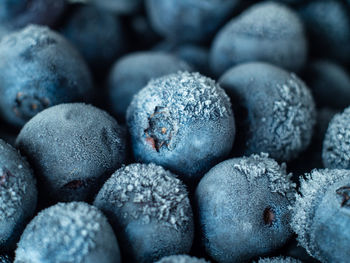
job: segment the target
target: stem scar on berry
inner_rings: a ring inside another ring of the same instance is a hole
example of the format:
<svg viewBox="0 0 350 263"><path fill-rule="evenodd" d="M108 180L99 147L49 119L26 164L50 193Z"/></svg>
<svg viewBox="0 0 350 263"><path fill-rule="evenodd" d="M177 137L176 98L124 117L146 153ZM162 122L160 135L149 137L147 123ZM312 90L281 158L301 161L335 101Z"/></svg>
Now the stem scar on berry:
<svg viewBox="0 0 350 263"><path fill-rule="evenodd" d="M347 206L345 207L350 207L350 186L343 186L336 190L336 194L342 197L341 207Z"/></svg>
<svg viewBox="0 0 350 263"><path fill-rule="evenodd" d="M8 180L10 176L11 177L15 177L14 176L8 169L4 167L2 170L2 173L0 177L0 186L4 186Z"/></svg>
<svg viewBox="0 0 350 263"><path fill-rule="evenodd" d="M275 212L274 211L271 207L267 207L264 211L263 213L263 217L265 225L268 225L270 227L272 226L276 218Z"/></svg>

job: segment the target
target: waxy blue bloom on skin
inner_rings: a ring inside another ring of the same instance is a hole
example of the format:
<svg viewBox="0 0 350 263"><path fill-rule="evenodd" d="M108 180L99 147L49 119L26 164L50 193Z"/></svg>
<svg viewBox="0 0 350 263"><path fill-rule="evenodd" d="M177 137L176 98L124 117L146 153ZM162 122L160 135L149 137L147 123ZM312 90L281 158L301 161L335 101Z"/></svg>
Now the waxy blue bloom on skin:
<svg viewBox="0 0 350 263"><path fill-rule="evenodd" d="M185 185L174 175L160 166L153 164L132 164L121 168L114 173L103 186L96 197L94 205L101 209L108 217L118 237L125 260L130 260L131 262L150 263L160 259L165 256L176 254L188 253L192 245L194 230L192 211Z"/></svg>

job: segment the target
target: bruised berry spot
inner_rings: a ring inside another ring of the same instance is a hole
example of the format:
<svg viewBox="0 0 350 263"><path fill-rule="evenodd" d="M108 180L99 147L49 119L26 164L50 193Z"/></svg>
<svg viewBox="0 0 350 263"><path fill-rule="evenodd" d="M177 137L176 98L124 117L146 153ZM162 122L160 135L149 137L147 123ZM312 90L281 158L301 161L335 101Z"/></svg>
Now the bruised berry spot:
<svg viewBox="0 0 350 263"><path fill-rule="evenodd" d="M10 176L11 177L15 177L14 176L7 168L3 168L2 171L0 178L0 186L4 186L8 180Z"/></svg>
<svg viewBox="0 0 350 263"><path fill-rule="evenodd" d="M270 227L272 226L276 218L276 216L274 210L270 207L268 207L264 210L263 217L265 225L268 225Z"/></svg>
<svg viewBox="0 0 350 263"><path fill-rule="evenodd" d="M171 142L172 138L175 132L174 126L169 111L164 107L156 106L154 112L148 119L149 127L144 131L147 143L154 149L159 152L162 147L166 147L170 150Z"/></svg>
<svg viewBox="0 0 350 263"><path fill-rule="evenodd" d="M350 207L350 186L343 186L336 190L336 194L340 196L341 198L341 207Z"/></svg>
<svg viewBox="0 0 350 263"><path fill-rule="evenodd" d="M64 188L67 188L72 190L76 190L84 186L84 181L80 180L74 180L64 185Z"/></svg>

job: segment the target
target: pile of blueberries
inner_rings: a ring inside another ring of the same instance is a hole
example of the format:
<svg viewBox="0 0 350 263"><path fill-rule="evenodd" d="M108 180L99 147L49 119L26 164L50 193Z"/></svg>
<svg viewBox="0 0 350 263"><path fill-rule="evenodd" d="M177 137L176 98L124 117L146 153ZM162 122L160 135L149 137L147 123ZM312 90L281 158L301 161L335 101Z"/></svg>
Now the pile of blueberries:
<svg viewBox="0 0 350 263"><path fill-rule="evenodd" d="M278 1L232 0L0 0L0 263L117 263L121 262L162 263L248 262L263 263L350 263L350 74L350 0L282 0Z"/></svg>

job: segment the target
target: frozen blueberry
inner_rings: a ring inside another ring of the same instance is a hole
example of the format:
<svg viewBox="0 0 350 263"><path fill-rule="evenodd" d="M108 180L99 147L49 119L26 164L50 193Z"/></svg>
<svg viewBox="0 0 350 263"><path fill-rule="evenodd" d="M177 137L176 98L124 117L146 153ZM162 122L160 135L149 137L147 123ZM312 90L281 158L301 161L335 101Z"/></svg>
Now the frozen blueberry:
<svg viewBox="0 0 350 263"><path fill-rule="evenodd" d="M230 101L223 89L211 79L203 76L198 73L179 72L153 80L135 96L127 111L127 121L132 140L134 155L139 162L153 162L163 166L173 171L186 181L196 181L210 168L230 153L233 144L235 133L234 118Z"/></svg>
<svg viewBox="0 0 350 263"><path fill-rule="evenodd" d="M350 241L350 231L349 227L350 223L350 170L334 170L326 169L324 170L315 170L306 176L306 180L302 179L301 182L300 195L297 195L297 199L293 211L293 216L291 224L293 229L298 235L299 244L305 248L309 254L322 262L330 262L335 263L346 262L350 255L349 245Z"/></svg>
<svg viewBox="0 0 350 263"><path fill-rule="evenodd" d="M342 1L336 0L319 0L317 1L310 1L301 8L299 13L300 13L309 34L310 42L310 51L312 51L318 55L325 56L336 59L341 62L348 63L350 56L350 19L347 6Z"/></svg>
<svg viewBox="0 0 350 263"><path fill-rule="evenodd" d="M92 263L96 262L105 263L120 263L120 254L117 240L107 219L97 208L82 202L73 202L71 203L59 203L40 212L27 226L18 244L16 251L15 263L40 263L57 262Z"/></svg>
<svg viewBox="0 0 350 263"><path fill-rule="evenodd" d="M82 54L88 63L90 67L96 71L103 71L108 70L109 66L122 54L126 47L125 35L120 21L111 13L105 10L101 10L93 6L85 5L76 10L68 20L63 29L63 33L78 49Z"/></svg>
<svg viewBox="0 0 350 263"><path fill-rule="evenodd" d="M143 4L143 0L91 0L91 3L103 9L111 11L114 13L119 14L125 15L132 14L139 10Z"/></svg>
<svg viewBox="0 0 350 263"><path fill-rule="evenodd" d="M65 10L66 4L66 0L2 0L0 11L0 22L8 24L12 27L19 28L29 24L39 24L51 26L55 25Z"/></svg>
<svg viewBox="0 0 350 263"><path fill-rule="evenodd" d="M265 255L282 246L292 234L289 224L290 216L289 206L291 205L294 193L294 185L290 180L291 174L287 174L285 164L280 165L272 159L268 158L266 153L247 157L227 160L215 166L201 180L196 190L195 196L197 205L199 222L201 229L203 243L208 254L215 260L219 262L245 262L257 256Z"/></svg>
<svg viewBox="0 0 350 263"><path fill-rule="evenodd" d="M0 43L0 112L5 120L13 125L20 126L24 125L26 121L47 107L65 102L83 101L90 100L93 86L89 70L79 54L63 37L48 28L39 26L31 25L18 32L13 33L3 38Z"/></svg>
<svg viewBox="0 0 350 263"><path fill-rule="evenodd" d="M101 209L108 217L118 236L122 251L124 257L132 262L153 262L163 257L175 254L188 253L191 247L193 238L194 231L192 211L188 197L187 190L183 183L172 174L161 167L154 164L131 164L131 165L123 167L116 171L104 185L98 194L93 204Z"/></svg>
<svg viewBox="0 0 350 263"><path fill-rule="evenodd" d="M315 121L315 109L314 102L309 90L301 80L294 74L269 64L257 62L239 65L231 69L222 76L219 82L231 98L237 121L237 135L236 144L234 148L236 152L248 155L255 153L266 152L273 158L280 161L286 161L294 158L309 145L312 135L312 131Z"/></svg>
<svg viewBox="0 0 350 263"><path fill-rule="evenodd" d="M28 164L12 146L0 139L0 251L12 249L18 240L26 224L34 214L37 202L37 197L36 182L31 169Z"/></svg>
<svg viewBox="0 0 350 263"><path fill-rule="evenodd" d="M31 162L40 180L42 191L47 193L53 200L64 201L69 201L73 200L77 201L86 200L93 196L110 174L114 172L124 162L126 153L126 146L124 130L118 125L117 121L105 112L92 106L80 103L74 103L72 104L61 104L45 110L34 117L23 127L17 139L16 143L19 148L28 158Z"/></svg>
<svg viewBox="0 0 350 263"><path fill-rule="evenodd" d="M108 95L110 102L112 112L116 114L120 119L124 119L128 107L134 95L138 93L152 79L180 71L191 71L191 67L185 62L172 55L158 52L138 52L129 54L123 57L115 63L109 77L108 88Z"/></svg>
<svg viewBox="0 0 350 263"><path fill-rule="evenodd" d="M329 124L328 130L327 130L323 144L323 149L322 153L323 163L326 168L339 169L350 169L350 113L350 106L342 113L336 114Z"/></svg>
<svg viewBox="0 0 350 263"><path fill-rule="evenodd" d="M219 76L232 66L240 63L254 61L261 61L268 62L293 71L299 71L303 66L306 61L307 55L307 43L304 32L303 26L298 16L294 11L279 3L271 2L262 2L254 5L246 10L240 15L232 20L224 27L219 32L215 38L211 48L210 62L213 71Z"/></svg>
<svg viewBox="0 0 350 263"><path fill-rule="evenodd" d="M160 34L169 39L176 42L191 41L200 41L207 40L221 25L232 13L235 8L238 4L240 0L211 0L207 1L199 0L178 0L174 1L164 0L146 0L145 2L147 11L153 28Z"/></svg>
<svg viewBox="0 0 350 263"><path fill-rule="evenodd" d="M199 259L194 257L191 257L187 255L175 255L171 256L165 257L155 263L207 263L209 262L203 259Z"/></svg>
<svg viewBox="0 0 350 263"><path fill-rule="evenodd" d="M302 263L302 262L296 259L289 257L275 257L273 258L267 258L261 259L255 263Z"/></svg>

